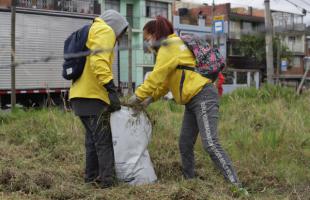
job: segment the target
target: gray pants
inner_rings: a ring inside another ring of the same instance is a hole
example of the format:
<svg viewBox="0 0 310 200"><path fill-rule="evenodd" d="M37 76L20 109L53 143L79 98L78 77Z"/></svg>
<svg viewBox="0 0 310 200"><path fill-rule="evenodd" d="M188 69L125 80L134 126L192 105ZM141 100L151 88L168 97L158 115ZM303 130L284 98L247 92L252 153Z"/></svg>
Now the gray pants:
<svg viewBox="0 0 310 200"><path fill-rule="evenodd" d="M195 165L193 148L197 138L198 132L199 132L201 137L203 146L210 156L216 166L221 172L228 181L234 184L239 184L239 181L235 171L233 168L231 161L226 153L221 146L218 141L217 130L218 114L219 110L218 95L216 90L212 84L207 84L202 90L202 91L192 98L190 102L186 104L182 127L180 136L179 145L181 156L183 171L185 178L194 178L194 165Z"/></svg>

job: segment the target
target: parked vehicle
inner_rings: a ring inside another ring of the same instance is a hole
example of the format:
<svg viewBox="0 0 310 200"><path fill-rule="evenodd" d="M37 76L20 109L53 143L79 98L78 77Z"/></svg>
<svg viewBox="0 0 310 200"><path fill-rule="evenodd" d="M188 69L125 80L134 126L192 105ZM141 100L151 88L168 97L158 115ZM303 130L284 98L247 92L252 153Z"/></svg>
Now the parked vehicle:
<svg viewBox="0 0 310 200"><path fill-rule="evenodd" d="M16 15L16 62L20 62L43 58L50 56L63 56L63 47L65 39L74 31L80 28L84 25L91 22L95 15L81 14L33 9L18 8ZM16 66L16 85L17 103L26 106L36 106L41 105L50 101L56 104L62 102L62 98L65 98L71 83L62 78L62 67L63 59L60 59L21 65ZM0 100L0 107L4 107L10 103L11 83L11 74L10 70L11 58L11 14L9 9L0 9ZM118 80L118 54L116 49L113 71L116 80Z"/></svg>

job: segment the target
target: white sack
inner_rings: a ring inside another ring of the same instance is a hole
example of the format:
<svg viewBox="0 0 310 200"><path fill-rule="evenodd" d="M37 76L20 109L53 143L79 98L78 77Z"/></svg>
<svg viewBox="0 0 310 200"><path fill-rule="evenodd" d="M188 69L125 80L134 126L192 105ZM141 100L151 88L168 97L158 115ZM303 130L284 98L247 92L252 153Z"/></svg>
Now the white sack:
<svg viewBox="0 0 310 200"><path fill-rule="evenodd" d="M157 180L157 179L147 148L149 142L151 138L152 129L152 125L146 114L143 112L137 112L130 108L122 106L121 110L113 113L112 112L110 120L112 135L115 160L116 174L118 179L133 185L137 185L151 183Z"/></svg>

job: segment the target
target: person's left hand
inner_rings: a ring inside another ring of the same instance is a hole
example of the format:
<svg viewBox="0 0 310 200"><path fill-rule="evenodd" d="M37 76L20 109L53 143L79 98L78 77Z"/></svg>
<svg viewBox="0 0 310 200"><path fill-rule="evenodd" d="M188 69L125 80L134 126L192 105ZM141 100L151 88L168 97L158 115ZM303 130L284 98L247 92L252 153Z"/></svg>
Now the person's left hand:
<svg viewBox="0 0 310 200"><path fill-rule="evenodd" d="M152 103L153 103L153 98L151 97L149 97L147 98L139 104L143 105L142 106L146 108L147 107Z"/></svg>
<svg viewBox="0 0 310 200"><path fill-rule="evenodd" d="M132 95L128 100L128 105L135 106L141 106L146 108L147 106L153 102L153 98L151 97L147 97L145 100L141 101L136 95Z"/></svg>
<svg viewBox="0 0 310 200"><path fill-rule="evenodd" d="M117 111L121 109L121 103L119 99L118 94L115 92L111 92L107 94L109 95L108 96L110 101L109 109L109 113L110 111L111 113Z"/></svg>
<svg viewBox="0 0 310 200"><path fill-rule="evenodd" d="M141 101L135 94L133 95L128 99L127 104L131 106L140 105Z"/></svg>
<svg viewBox="0 0 310 200"><path fill-rule="evenodd" d="M121 109L121 103L119 99L117 89L115 85L114 84L113 80L110 81L110 82L103 86L106 88L110 102L109 109L108 109L110 113L117 111Z"/></svg>

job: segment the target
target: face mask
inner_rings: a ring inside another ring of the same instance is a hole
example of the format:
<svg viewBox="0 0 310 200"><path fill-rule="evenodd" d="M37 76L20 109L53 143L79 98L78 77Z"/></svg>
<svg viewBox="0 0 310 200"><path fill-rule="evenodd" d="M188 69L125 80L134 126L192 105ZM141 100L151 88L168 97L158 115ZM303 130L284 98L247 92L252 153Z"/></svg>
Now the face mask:
<svg viewBox="0 0 310 200"><path fill-rule="evenodd" d="M155 43L151 40L144 40L143 44L143 48L145 53L153 53L154 51L153 44Z"/></svg>

